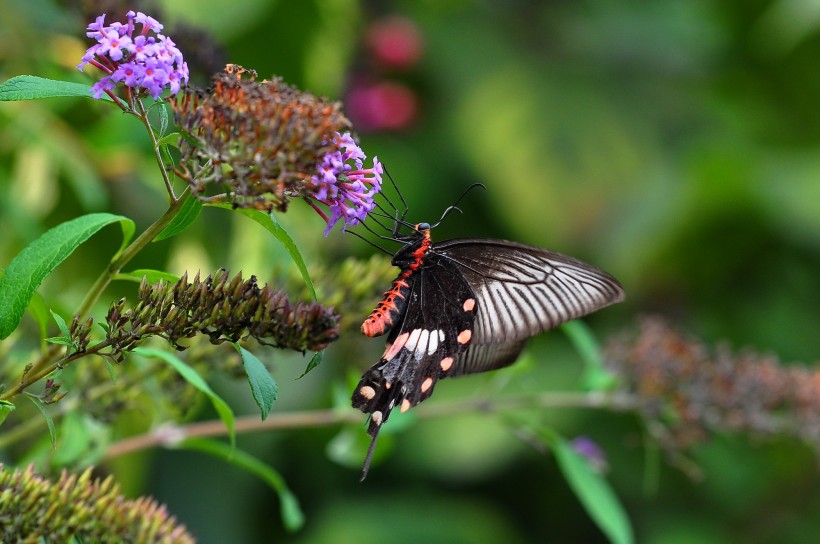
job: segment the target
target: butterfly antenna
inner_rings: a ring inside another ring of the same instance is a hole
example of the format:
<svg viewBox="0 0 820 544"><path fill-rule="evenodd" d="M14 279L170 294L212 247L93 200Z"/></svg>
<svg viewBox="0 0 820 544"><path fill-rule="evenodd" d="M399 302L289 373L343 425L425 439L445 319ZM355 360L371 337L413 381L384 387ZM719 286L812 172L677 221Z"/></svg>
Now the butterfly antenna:
<svg viewBox="0 0 820 544"><path fill-rule="evenodd" d="M375 243L356 232L352 230L346 230L345 232L353 235L359 238L375 248L393 257L393 253Z"/></svg>
<svg viewBox="0 0 820 544"><path fill-rule="evenodd" d="M398 196L401 201L403 208L401 215L401 219L404 219L409 209L409 207L403 195L394 180L385 166L384 167L384 171L390 181L396 192ZM398 212L397 207L393 206L396 211Z"/></svg>
<svg viewBox="0 0 820 544"><path fill-rule="evenodd" d="M388 214L382 207L377 205L376 211L371 211L367 218L372 219L379 226L389 232L390 232L394 239L399 236L399 228L403 226L411 230L413 229L414 225L406 221L399 219L396 217ZM375 219L375 217L378 217L391 220L394 226L390 228Z"/></svg>
<svg viewBox="0 0 820 544"><path fill-rule="evenodd" d="M458 211L459 213L463 213L461 209L458 206L462 199L473 189L479 187L483 189L487 189L485 185L481 183L473 183L461 194L454 204L448 207L443 213L440 218L431 228L434 228L438 226L450 212L454 211Z"/></svg>
<svg viewBox="0 0 820 544"><path fill-rule="evenodd" d="M386 167L383 164L384 171L391 183L402 204L403 209L400 215L398 209L386 195L383 196L393 208L395 210L393 234L395 238L399 234L398 230L401 225L407 226L405 219L409 209L409 207L403 195L392 177Z"/></svg>

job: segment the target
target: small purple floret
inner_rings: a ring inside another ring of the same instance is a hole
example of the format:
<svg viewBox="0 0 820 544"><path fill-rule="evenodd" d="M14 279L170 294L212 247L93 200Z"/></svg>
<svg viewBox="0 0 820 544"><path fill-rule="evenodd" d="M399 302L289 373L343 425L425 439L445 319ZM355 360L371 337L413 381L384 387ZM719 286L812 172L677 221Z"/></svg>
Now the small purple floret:
<svg viewBox="0 0 820 544"><path fill-rule="evenodd" d="M597 472L602 473L606 472L608 466L608 462L605 454L601 447L592 439L584 435L580 435L569 443L574 451L585 458L593 469Z"/></svg>
<svg viewBox="0 0 820 544"><path fill-rule="evenodd" d="M99 42L88 48L77 68L82 71L88 64L92 64L107 73L92 88L92 96L99 99L104 94L113 90L117 83L135 89L138 93L147 94L155 99L159 97L165 89L169 89L171 95L176 94L189 78L188 67L183 58L182 54L171 39L159 33L164 26L151 17L141 12L128 11L127 16L127 23L116 22L105 26L105 14L101 15L87 27L87 36ZM140 24L140 31L135 34L136 24ZM147 35L152 31L155 35Z"/></svg>

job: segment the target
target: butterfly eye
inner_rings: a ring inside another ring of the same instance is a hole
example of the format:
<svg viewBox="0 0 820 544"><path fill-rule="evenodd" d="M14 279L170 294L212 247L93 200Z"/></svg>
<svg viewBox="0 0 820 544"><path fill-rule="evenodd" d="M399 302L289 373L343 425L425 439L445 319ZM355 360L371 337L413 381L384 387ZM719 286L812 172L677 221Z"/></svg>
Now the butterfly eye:
<svg viewBox="0 0 820 544"><path fill-rule="evenodd" d="M415 229L419 231L430 230L431 227L429 223L419 223Z"/></svg>

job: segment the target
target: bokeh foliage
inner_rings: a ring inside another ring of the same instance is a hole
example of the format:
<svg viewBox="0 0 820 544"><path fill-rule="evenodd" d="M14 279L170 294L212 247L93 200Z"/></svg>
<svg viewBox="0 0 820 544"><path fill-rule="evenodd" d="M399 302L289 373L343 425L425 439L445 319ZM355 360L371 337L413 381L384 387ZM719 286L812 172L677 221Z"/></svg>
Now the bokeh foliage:
<svg viewBox="0 0 820 544"><path fill-rule="evenodd" d="M489 235L555 248L602 266L624 282L629 301L588 319L600 337L637 327L637 315L648 310L662 313L705 340L777 353L781 360L814 363L820 352L820 66L820 20L812 3L792 0L516 2L405 2L211 0L166 3L167 21L196 24L211 31L228 52L230 61L333 99L342 99L354 73L400 81L414 92L420 106L413 125L399 132L361 134L363 147L383 160L410 203L410 221L434 220L471 182L482 181L489 190L471 194L437 232L437 237ZM425 421L384 441L393 453L359 486L356 473L331 462L324 451L338 428L239 437L240 444L279 469L305 508L307 528L294 538L282 534L273 493L245 474L212 459L181 452L151 452L121 458L110 465L127 492L153 494L203 542L342 541L363 537L401 542L470 542L595 541L602 539L559 474L554 461L521 441L500 421L478 414ZM608 452L612 485L625 504L641 542L813 542L820 528L820 480L815 453L797 442L726 434L688 452L704 476L697 482L664 463L634 417L573 409L533 415L566 435L591 435ZM85 100L68 99L5 105L0 110L0 253L3 264L45 229L84 213L103 211L128 215L143 228L165 208L146 136L128 120ZM148 249L134 267L166 268L172 273L223 266L275 282L299 277L285 250L251 222L209 210L183 235ZM72 71L84 49L82 20L73 2L11 0L0 21L0 80L26 73L85 81ZM381 342L356 338L355 316L342 315L351 326L316 371L299 381L304 360L277 354L274 363L281 394L274 411L327 407L335 401L329 391L376 360ZM577 353L555 332L534 342L528 360L496 374L443 382L432 403L488 392L572 388L581 372ZM387 14L401 14L417 22L424 40L424 57L410 72L381 71L367 63L364 44L368 24ZM371 248L350 236L321 237L323 225L306 206L295 206L280 219L294 235L310 266L329 271L320 288L333 298L333 264L350 255L368 258ZM108 256L91 244L66 261L40 290L56 311L74 308ZM220 390L238 410L254 411L246 391L225 382ZM133 284L113 284L109 300L136 295ZM102 231L100 247L115 247L117 233ZM142 425L134 408L117 425ZM215 417L203 404L199 418Z"/></svg>

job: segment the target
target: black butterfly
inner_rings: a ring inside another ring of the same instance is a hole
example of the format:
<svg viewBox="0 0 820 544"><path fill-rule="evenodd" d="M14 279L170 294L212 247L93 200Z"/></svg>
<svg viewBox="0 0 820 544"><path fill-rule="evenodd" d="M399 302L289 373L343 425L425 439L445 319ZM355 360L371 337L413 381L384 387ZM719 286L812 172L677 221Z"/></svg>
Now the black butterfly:
<svg viewBox="0 0 820 544"><path fill-rule="evenodd" d="M387 348L377 363L365 372L352 397L352 406L370 414L368 434L373 437L361 478L366 476L378 433L394 408L405 411L430 397L439 379L496 369L514 363L528 338L624 299L624 292L619 282L609 274L577 259L544 249L503 240L468 238L432 243L430 236L430 224L415 225L410 236L394 238L405 244L394 256L392 262L401 272L376 308L362 325L362 332L370 337L388 333Z"/></svg>

